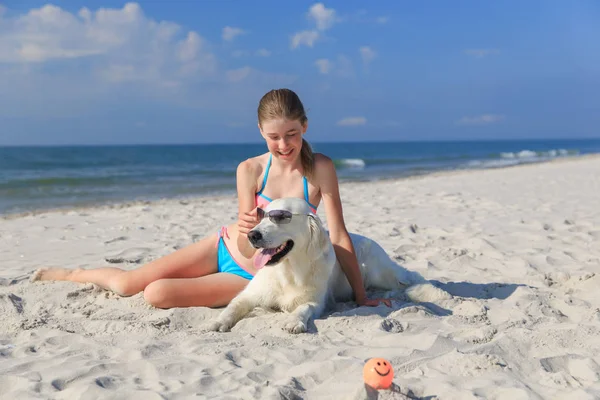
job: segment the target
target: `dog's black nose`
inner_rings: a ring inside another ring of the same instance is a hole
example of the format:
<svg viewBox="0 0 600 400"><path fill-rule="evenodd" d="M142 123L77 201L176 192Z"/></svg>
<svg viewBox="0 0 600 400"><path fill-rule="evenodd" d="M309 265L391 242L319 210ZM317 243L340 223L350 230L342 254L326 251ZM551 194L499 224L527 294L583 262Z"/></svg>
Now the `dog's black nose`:
<svg viewBox="0 0 600 400"><path fill-rule="evenodd" d="M248 235L249 241L253 244L255 244L262 239L262 234L258 231L253 230L248 233Z"/></svg>

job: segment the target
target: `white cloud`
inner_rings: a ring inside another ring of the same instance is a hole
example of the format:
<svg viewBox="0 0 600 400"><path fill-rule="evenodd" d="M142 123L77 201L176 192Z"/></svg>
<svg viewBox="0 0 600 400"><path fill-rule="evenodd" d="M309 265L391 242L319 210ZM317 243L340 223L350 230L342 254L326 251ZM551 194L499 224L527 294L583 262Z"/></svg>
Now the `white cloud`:
<svg viewBox="0 0 600 400"><path fill-rule="evenodd" d="M338 121L336 125L341 126L354 126L365 125L367 121L365 117L347 117Z"/></svg>
<svg viewBox="0 0 600 400"><path fill-rule="evenodd" d="M328 29L335 23L336 19L336 13L334 9L329 9L325 7L323 3L317 3L310 7L308 15L309 19L313 20L316 25L318 30L323 31Z"/></svg>
<svg viewBox="0 0 600 400"><path fill-rule="evenodd" d="M231 53L231 56L237 58L253 55L257 57L267 57L271 56L272 52L266 49L262 48L253 52L253 53L247 50L236 50Z"/></svg>
<svg viewBox="0 0 600 400"><path fill-rule="evenodd" d="M180 61L184 62L188 62L195 59L197 57L201 47L202 47L202 38L195 32L189 32L185 41L180 42L178 46L178 56Z"/></svg>
<svg viewBox="0 0 600 400"><path fill-rule="evenodd" d="M319 32L314 30L309 31L304 31L296 33L291 39L291 48L294 49L301 45L304 45L312 48L314 44L319 37Z"/></svg>
<svg viewBox="0 0 600 400"><path fill-rule="evenodd" d="M355 76L355 72L351 61L349 58L342 54L338 55L336 65L335 73L339 76L343 78L351 78Z"/></svg>
<svg viewBox="0 0 600 400"><path fill-rule="evenodd" d="M390 18L386 16L381 16L375 19L378 24L385 24L390 21L389 20Z"/></svg>
<svg viewBox="0 0 600 400"><path fill-rule="evenodd" d="M228 41L233 41L236 37L247 33L246 31L240 28L225 26L222 32L222 36L223 40Z"/></svg>
<svg viewBox="0 0 600 400"><path fill-rule="evenodd" d="M376 52L369 47L367 46L363 46L359 48L359 51L364 64L367 65L376 57Z"/></svg>
<svg viewBox="0 0 600 400"><path fill-rule="evenodd" d="M294 49L302 45L312 48L317 40L323 36L322 32L330 29L337 20L335 9L325 7L323 3L316 3L310 7L307 15L308 19L316 25L316 29L311 29L298 32L291 37L291 42L290 47Z"/></svg>
<svg viewBox="0 0 600 400"><path fill-rule="evenodd" d="M42 64L51 61L65 61L79 59L86 62L85 66L97 77L104 78L112 82L133 81L154 81L160 85L187 76L208 76L216 71L217 63L206 42L198 33L189 30L182 39L180 25L165 21L157 22L145 17L138 3L127 3L120 9L101 8L94 12L84 8L74 14L52 5L47 5L10 19L3 19L0 37L0 63L17 63Z"/></svg>
<svg viewBox="0 0 600 400"><path fill-rule="evenodd" d="M226 78L228 82L238 85L242 83L256 84L260 86L285 86L293 84L297 80L297 76L294 75L264 72L248 66L245 66L240 68L226 71Z"/></svg>
<svg viewBox="0 0 600 400"><path fill-rule="evenodd" d="M351 62L349 58L342 54L339 54L336 59L335 62L328 59L317 59L314 64L316 66L320 73L325 75L330 74L343 78L351 78L355 76L354 69Z"/></svg>
<svg viewBox="0 0 600 400"><path fill-rule="evenodd" d="M257 50L255 54L258 56L263 57L268 57L271 55L271 51L267 50L267 49L262 48L258 50Z"/></svg>
<svg viewBox="0 0 600 400"><path fill-rule="evenodd" d="M0 36L0 62L6 63L15 62L42 62L53 59L86 57L90 55L101 54L107 52L107 46L94 36L86 40L81 37L87 33L85 22L74 15L52 5L47 5L39 9L34 9L25 15L13 19L5 20L2 27L3 32ZM135 14L137 10L133 7L128 7L122 12Z"/></svg>
<svg viewBox="0 0 600 400"><path fill-rule="evenodd" d="M102 77L107 81L112 82L120 82L129 81L142 80L145 78L141 75L137 75L134 65L114 65L109 65L97 74Z"/></svg>
<svg viewBox="0 0 600 400"><path fill-rule="evenodd" d="M243 80L249 76L252 71L252 67L246 66L241 68L227 71L226 74L228 81L233 82L238 82Z"/></svg>
<svg viewBox="0 0 600 400"><path fill-rule="evenodd" d="M187 38L179 43L177 46L177 51L180 63L181 63L179 70L181 75L189 76L200 72L202 74L209 74L216 69L216 58L211 54L203 54L205 46L205 40L194 31L188 33Z"/></svg>
<svg viewBox="0 0 600 400"><path fill-rule="evenodd" d="M327 59L319 59L315 61L315 64L319 70L321 74L328 74L333 66L333 64Z"/></svg>
<svg viewBox="0 0 600 400"><path fill-rule="evenodd" d="M457 121L457 125L486 125L496 123L501 121L505 119L504 115L487 114L471 117L466 116Z"/></svg>
<svg viewBox="0 0 600 400"><path fill-rule="evenodd" d="M139 114L133 117L131 127L138 120L145 121L144 110L163 110L182 109L217 110L225 115L245 112L255 106L259 94L273 87L288 87L297 82L297 75L274 72L264 72L242 64L220 69L218 60L202 32L186 29L176 23L150 19L135 2L117 8L86 8L70 11L54 6L47 6L25 10L11 10L0 18L0 113L3 118L22 118L26 120L61 119L104 116L121 107ZM257 57L255 48L245 52L249 56ZM229 55L225 45L225 57L232 61ZM266 52L258 51L259 55L266 56ZM223 45L218 34L218 44Z"/></svg>
<svg viewBox="0 0 600 400"><path fill-rule="evenodd" d="M53 59L60 59L77 58L102 54L102 50L96 50L92 49L88 50L74 50L64 49L53 47L45 48L40 45L32 43L25 43L15 52L22 61L31 62L42 62Z"/></svg>
<svg viewBox="0 0 600 400"><path fill-rule="evenodd" d="M468 49L464 50L465 55L466 54L477 58L481 58L486 56L491 55L499 54L501 52L497 49Z"/></svg>

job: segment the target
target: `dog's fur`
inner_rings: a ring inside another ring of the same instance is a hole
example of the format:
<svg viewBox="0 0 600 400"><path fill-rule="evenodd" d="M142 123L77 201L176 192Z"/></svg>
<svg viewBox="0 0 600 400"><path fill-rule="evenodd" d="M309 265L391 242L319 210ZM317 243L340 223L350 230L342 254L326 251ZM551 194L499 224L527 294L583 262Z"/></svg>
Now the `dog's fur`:
<svg viewBox="0 0 600 400"><path fill-rule="evenodd" d="M275 224L266 217L252 230L261 234L249 235L255 248L274 248L293 240L293 249L273 266L266 265L260 270L241 293L237 295L221 313L209 329L222 332L229 330L256 307L278 310L289 313L289 317L282 328L292 333L306 332L309 318L318 318L331 302L352 300L352 289L336 257L332 243L320 220L310 209L304 200L297 198L285 198L272 201L265 210L288 210L294 214L289 224ZM405 293L410 300L418 302L430 302L451 297L448 293L428 283L418 274L408 271L390 259L384 249L371 239L350 232L364 283L366 288L389 290L407 288Z"/></svg>

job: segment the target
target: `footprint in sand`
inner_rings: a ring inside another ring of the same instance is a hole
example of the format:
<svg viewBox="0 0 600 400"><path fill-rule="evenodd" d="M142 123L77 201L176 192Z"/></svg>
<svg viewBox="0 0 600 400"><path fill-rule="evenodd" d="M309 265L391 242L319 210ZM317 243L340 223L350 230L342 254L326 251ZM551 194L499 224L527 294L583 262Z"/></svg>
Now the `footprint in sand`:
<svg viewBox="0 0 600 400"><path fill-rule="evenodd" d="M66 295L67 298L76 298L82 295L88 294L93 291L96 287L92 284L89 284L85 286L69 292Z"/></svg>
<svg viewBox="0 0 600 400"><path fill-rule="evenodd" d="M600 366L593 359L589 358L572 358L568 363L568 370L571 375L580 382L589 383L589 384L600 381Z"/></svg>
<svg viewBox="0 0 600 400"><path fill-rule="evenodd" d="M128 237L126 236L121 236L105 241L104 244L108 244L115 243L115 242L128 240Z"/></svg>
<svg viewBox="0 0 600 400"><path fill-rule="evenodd" d="M150 248L131 248L123 251L115 255L105 257L105 261L112 263L133 263L138 264L143 262L147 257L150 251Z"/></svg>
<svg viewBox="0 0 600 400"><path fill-rule="evenodd" d="M24 275L14 278L0 278L0 287L14 285L20 282L28 279L28 275Z"/></svg>
<svg viewBox="0 0 600 400"><path fill-rule="evenodd" d="M483 324L489 324L489 319L487 313L489 309L481 300L471 301L467 300L462 302L453 308L453 315L448 320L449 323L476 325Z"/></svg>
<svg viewBox="0 0 600 400"><path fill-rule="evenodd" d="M408 323L403 323L394 318L386 318L380 323L380 328L385 331L391 333L401 333L408 329Z"/></svg>
<svg viewBox="0 0 600 400"><path fill-rule="evenodd" d="M551 357L539 359L542 367L546 372L554 374L559 373L567 373L575 382L591 384L600 380L600 367L593 359L577 355L564 355L562 356Z"/></svg>
<svg viewBox="0 0 600 400"><path fill-rule="evenodd" d="M560 272L551 272L544 274L544 276L543 281L545 285L549 287L554 286L558 284L563 284L569 280L571 278L569 273L562 271L558 271ZM548 264L554 265L556 265L552 263Z"/></svg>
<svg viewBox="0 0 600 400"><path fill-rule="evenodd" d="M119 382L118 382L117 378L110 376L104 376L97 378L95 381L96 385L97 385L104 389L115 389Z"/></svg>
<svg viewBox="0 0 600 400"><path fill-rule="evenodd" d="M19 314L22 314L24 310L23 299L20 297L12 293L6 294L0 294L0 315L5 315L11 312L15 312Z"/></svg>
<svg viewBox="0 0 600 400"><path fill-rule="evenodd" d="M395 318L401 319L409 317L426 318L434 318L440 316L428 308L422 305L413 305L411 306L404 307L398 310L393 312L389 315L388 319L397 319Z"/></svg>
<svg viewBox="0 0 600 400"><path fill-rule="evenodd" d="M595 240L599 240L600 238L600 230L596 230L592 231L590 231L587 233L595 239Z"/></svg>
<svg viewBox="0 0 600 400"><path fill-rule="evenodd" d="M495 327L491 326L485 326L480 328L474 329L470 329L462 335L461 339L466 343L475 344L484 344L489 342L494 339L499 330Z"/></svg>

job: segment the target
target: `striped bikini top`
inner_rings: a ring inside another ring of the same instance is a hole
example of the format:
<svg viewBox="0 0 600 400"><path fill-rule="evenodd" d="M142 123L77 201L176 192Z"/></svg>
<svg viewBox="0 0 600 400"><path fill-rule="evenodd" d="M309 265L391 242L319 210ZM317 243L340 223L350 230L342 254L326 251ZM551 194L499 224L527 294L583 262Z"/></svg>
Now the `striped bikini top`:
<svg viewBox="0 0 600 400"><path fill-rule="evenodd" d="M263 208L265 207L273 200L263 194L267 181L269 171L271 166L272 158L272 153L269 158L264 176L262 185L260 189L256 194L256 206ZM317 211L317 207L311 204L309 200L308 182L305 176L303 176L304 194L304 198L307 203L313 212L316 213Z"/></svg>

